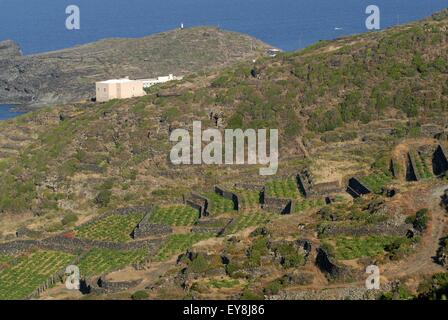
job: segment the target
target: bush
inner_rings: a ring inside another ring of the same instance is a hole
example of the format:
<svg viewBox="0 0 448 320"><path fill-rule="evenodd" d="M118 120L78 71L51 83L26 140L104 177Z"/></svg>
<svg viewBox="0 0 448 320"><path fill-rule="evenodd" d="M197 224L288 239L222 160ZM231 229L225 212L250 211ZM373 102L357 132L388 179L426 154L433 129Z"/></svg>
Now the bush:
<svg viewBox="0 0 448 320"><path fill-rule="evenodd" d="M100 207L107 207L110 201L111 196L112 194L110 190L101 190L95 199L95 203Z"/></svg>
<svg viewBox="0 0 448 320"><path fill-rule="evenodd" d="M420 210L416 213L415 217L410 217L406 219L406 223L411 223L416 230L420 232L424 232L427 229L429 220L429 210L425 208Z"/></svg>
<svg viewBox="0 0 448 320"><path fill-rule="evenodd" d="M280 278L276 280L271 282L263 289L264 294L269 295L275 295L283 288L283 284Z"/></svg>
<svg viewBox="0 0 448 320"><path fill-rule="evenodd" d="M131 295L131 299L134 300L147 300L149 297L146 291L138 291L136 292Z"/></svg>
<svg viewBox="0 0 448 320"><path fill-rule="evenodd" d="M78 219L77 215L73 213L69 213L63 217L61 221L62 225L66 225L75 223Z"/></svg>
<svg viewBox="0 0 448 320"><path fill-rule="evenodd" d="M258 300L264 300L264 296L260 294L255 292L248 289L245 289L240 298L242 300L253 300L251 301Z"/></svg>
<svg viewBox="0 0 448 320"><path fill-rule="evenodd" d="M190 262L189 267L189 271L193 272L194 273L202 273L208 270L210 266L204 254L198 254L198 255L195 259Z"/></svg>

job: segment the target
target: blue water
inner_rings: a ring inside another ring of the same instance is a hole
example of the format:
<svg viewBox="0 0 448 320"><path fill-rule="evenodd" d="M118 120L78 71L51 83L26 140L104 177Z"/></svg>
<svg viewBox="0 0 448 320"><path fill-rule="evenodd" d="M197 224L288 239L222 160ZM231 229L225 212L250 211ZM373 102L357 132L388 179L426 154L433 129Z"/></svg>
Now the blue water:
<svg viewBox="0 0 448 320"><path fill-rule="evenodd" d="M323 39L331 39L344 35L365 32L365 7L373 3L381 8L381 24L382 28L423 18L448 6L448 0L222 0L43 0L0 0L0 40L12 39L20 43L25 54L35 53L64 48L110 37L139 37L179 27L182 21L186 27L201 25L214 25L226 29L247 33L284 50L293 50L304 47ZM79 5L81 12L81 30L69 31L65 28L65 8L72 4Z"/></svg>
<svg viewBox="0 0 448 320"><path fill-rule="evenodd" d="M11 111L11 108L14 106L8 105L1 105L0 103L0 121L10 119L22 114L24 113L22 112L17 112Z"/></svg>

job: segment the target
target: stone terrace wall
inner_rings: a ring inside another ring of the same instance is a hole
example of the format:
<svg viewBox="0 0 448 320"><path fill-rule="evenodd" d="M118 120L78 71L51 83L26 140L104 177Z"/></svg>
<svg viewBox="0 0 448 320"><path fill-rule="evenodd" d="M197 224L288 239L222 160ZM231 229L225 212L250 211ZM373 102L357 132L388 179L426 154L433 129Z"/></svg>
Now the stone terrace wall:
<svg viewBox="0 0 448 320"><path fill-rule="evenodd" d="M142 241L137 241L125 243L118 243L101 241L88 239L68 238L61 236L57 236L55 237L46 239L39 242L38 246L40 249L51 250L56 250L77 253L93 248L116 250L129 250L146 249L152 252L156 252L160 245L163 240L161 239L157 239Z"/></svg>
<svg viewBox="0 0 448 320"><path fill-rule="evenodd" d="M0 244L0 254L16 254L28 251L32 248L40 246L39 245L39 241L35 240L17 240L15 241L3 243Z"/></svg>
<svg viewBox="0 0 448 320"><path fill-rule="evenodd" d="M184 196L184 203L199 211L200 217L204 217L208 216L210 211L212 210L211 206L211 202L207 197L200 195L196 193L191 193L190 196Z"/></svg>
<svg viewBox="0 0 448 320"><path fill-rule="evenodd" d="M434 172L437 176L445 174L448 170L448 160L447 156L448 154L442 145L439 145L436 149L433 155L433 162L432 160L433 166L433 170Z"/></svg>
<svg viewBox="0 0 448 320"><path fill-rule="evenodd" d="M262 185L253 184L247 183L236 183L234 186L235 189L242 190L254 191L261 192L264 190L264 186Z"/></svg>
<svg viewBox="0 0 448 320"><path fill-rule="evenodd" d="M332 279L335 280L344 280L350 277L350 271L348 267L338 265L330 256L325 249L319 247L316 259L316 265Z"/></svg>
<svg viewBox="0 0 448 320"><path fill-rule="evenodd" d="M142 279L131 281L125 281L115 282L107 280L105 276L102 276L98 278L94 278L90 281L86 281L87 287L91 293L104 294L108 294L125 291L137 286L142 282Z"/></svg>
<svg viewBox="0 0 448 320"><path fill-rule="evenodd" d="M399 178L399 172L397 164L395 160L393 159L391 159L390 162L390 171L394 179L395 178Z"/></svg>
<svg viewBox="0 0 448 320"><path fill-rule="evenodd" d="M348 193L355 197L359 197L363 195L372 193L372 192L366 185L362 183L358 177L353 177L351 178L350 178L348 183L347 190Z"/></svg>
<svg viewBox="0 0 448 320"><path fill-rule="evenodd" d="M140 239L158 235L164 235L172 233L172 228L167 225L153 224L149 222L154 209L150 209L146 214L133 231L132 234L133 239Z"/></svg>
<svg viewBox="0 0 448 320"><path fill-rule="evenodd" d="M406 180L409 181L417 181L421 180L421 178L417 170L417 168L414 156L411 151L410 153L409 151L408 156L407 171L406 176Z"/></svg>
<svg viewBox="0 0 448 320"><path fill-rule="evenodd" d="M331 182L315 184L314 187L314 193L320 195L327 195L342 192L341 184L337 181L333 181Z"/></svg>
<svg viewBox="0 0 448 320"><path fill-rule="evenodd" d="M225 198L225 199L232 200L234 204L234 209L238 211L240 210L240 198L237 193L236 193L229 191L224 188L219 186L215 186L214 188L215 192L216 193Z"/></svg>
<svg viewBox="0 0 448 320"><path fill-rule="evenodd" d="M297 174L297 179L301 192L307 197L314 195L313 186L314 188L314 179L310 171L306 169Z"/></svg>
<svg viewBox="0 0 448 320"><path fill-rule="evenodd" d="M295 205L295 201L291 200L292 199L287 199L268 197L264 197L264 202L263 209L267 211L272 212L283 214L290 214L294 213Z"/></svg>

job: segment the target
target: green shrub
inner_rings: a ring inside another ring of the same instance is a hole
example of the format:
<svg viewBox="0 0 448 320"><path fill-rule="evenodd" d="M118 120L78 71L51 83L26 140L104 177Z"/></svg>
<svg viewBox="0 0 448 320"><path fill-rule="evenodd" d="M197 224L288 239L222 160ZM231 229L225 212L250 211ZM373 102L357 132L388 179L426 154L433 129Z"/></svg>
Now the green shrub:
<svg viewBox="0 0 448 320"><path fill-rule="evenodd" d="M202 273L208 270L210 266L208 260L207 262L207 257L203 254L198 254L198 256L193 260L189 263L189 271L193 272L194 273Z"/></svg>
<svg viewBox="0 0 448 320"><path fill-rule="evenodd" d="M74 224L78 219L77 215L74 213L69 213L62 218L61 223L64 225Z"/></svg>
<svg viewBox="0 0 448 320"><path fill-rule="evenodd" d="M110 190L104 190L100 191L95 199L95 204L99 206L100 207L106 207L109 205L112 193Z"/></svg>
<svg viewBox="0 0 448 320"><path fill-rule="evenodd" d="M263 289L264 294L269 295L275 295L283 288L283 284L280 278L276 280L271 282Z"/></svg>
<svg viewBox="0 0 448 320"><path fill-rule="evenodd" d="M140 290L142 291L138 291L132 294L131 297L132 300L147 300L149 297L148 293L146 291Z"/></svg>
<svg viewBox="0 0 448 320"><path fill-rule="evenodd" d="M413 227L417 230L421 232L423 232L427 229L429 220L429 210L425 208L418 211L414 217L411 217L407 218L406 222L409 223L413 224Z"/></svg>
<svg viewBox="0 0 448 320"><path fill-rule="evenodd" d="M264 296L258 293L248 289L245 289L242 294L240 298L242 300L256 301L257 300L263 300L265 299Z"/></svg>

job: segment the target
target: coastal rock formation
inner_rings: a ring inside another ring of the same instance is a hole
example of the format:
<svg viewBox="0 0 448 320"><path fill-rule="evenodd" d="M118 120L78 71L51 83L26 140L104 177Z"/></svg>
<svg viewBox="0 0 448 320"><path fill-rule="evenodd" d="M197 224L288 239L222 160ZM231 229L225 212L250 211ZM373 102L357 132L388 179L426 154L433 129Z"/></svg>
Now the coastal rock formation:
<svg viewBox="0 0 448 320"><path fill-rule="evenodd" d="M64 103L71 103L89 100L95 96L95 81L127 76L134 78L148 78L168 74L185 75L213 67L226 66L241 60L253 59L264 53L268 46L262 42L245 35L209 27L200 27L190 29L170 31L138 39L108 39L68 49L22 57L20 47L11 40L0 42L0 103L22 104L36 107Z"/></svg>
<svg viewBox="0 0 448 320"><path fill-rule="evenodd" d="M6 40L4 41L0 41L0 60L14 58L19 57L23 54L22 53L20 46L15 42L11 40Z"/></svg>

